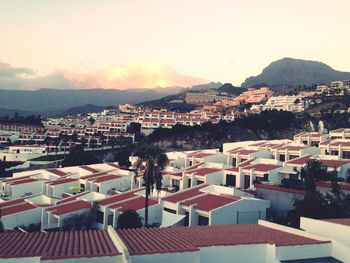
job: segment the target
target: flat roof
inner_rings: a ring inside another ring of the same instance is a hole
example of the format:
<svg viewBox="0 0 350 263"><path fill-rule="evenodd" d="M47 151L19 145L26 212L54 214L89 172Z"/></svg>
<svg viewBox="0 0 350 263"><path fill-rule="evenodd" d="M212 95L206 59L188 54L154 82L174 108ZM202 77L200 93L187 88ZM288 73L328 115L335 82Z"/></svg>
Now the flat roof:
<svg viewBox="0 0 350 263"><path fill-rule="evenodd" d="M172 203L176 203L184 200L195 196L201 194L205 192L200 192L200 188L201 189L209 185L205 184L201 184L200 186L196 187L189 188L185 190L181 191L169 196L162 198L163 201L171 202Z"/></svg>
<svg viewBox="0 0 350 263"><path fill-rule="evenodd" d="M45 260L79 258L89 258L93 257L116 256L121 254L114 245L107 231L99 230L89 230L85 231L68 231L42 232L26 233L14 231L0 234L0 258L8 258L41 257L41 260Z"/></svg>
<svg viewBox="0 0 350 263"><path fill-rule="evenodd" d="M117 230L129 251L130 255L136 255L185 252L196 251L201 247L220 246L248 245L253 244L273 244L277 246L283 246L304 245L328 243L331 241L321 241L282 231L256 224L241 224L237 225L223 225L201 226L183 227L161 228L128 229ZM144 244L147 239L147 245Z"/></svg>
<svg viewBox="0 0 350 263"><path fill-rule="evenodd" d="M140 209L144 209L145 207L145 197L143 196L137 196L137 197L124 201L119 202L114 204L109 208L114 209L119 208L117 209L123 212L130 210L134 210L136 211ZM149 206L152 206L158 204L158 201L153 199L149 198Z"/></svg>

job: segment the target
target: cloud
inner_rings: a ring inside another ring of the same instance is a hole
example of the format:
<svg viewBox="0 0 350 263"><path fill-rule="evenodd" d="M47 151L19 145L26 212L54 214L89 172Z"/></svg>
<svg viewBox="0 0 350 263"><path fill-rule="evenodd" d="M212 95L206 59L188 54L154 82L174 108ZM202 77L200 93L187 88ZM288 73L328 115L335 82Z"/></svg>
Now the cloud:
<svg viewBox="0 0 350 263"><path fill-rule="evenodd" d="M57 71L52 74L44 76L35 76L33 70L26 68L13 68L8 64L0 62L0 88L21 89L59 88L75 89L94 88L117 89L150 88L163 87L172 87L176 86L183 87L187 87L208 82L207 80L179 73L167 64L161 63L153 63L135 64L120 66L114 66L108 69L94 70L86 72L82 71L66 69Z"/></svg>

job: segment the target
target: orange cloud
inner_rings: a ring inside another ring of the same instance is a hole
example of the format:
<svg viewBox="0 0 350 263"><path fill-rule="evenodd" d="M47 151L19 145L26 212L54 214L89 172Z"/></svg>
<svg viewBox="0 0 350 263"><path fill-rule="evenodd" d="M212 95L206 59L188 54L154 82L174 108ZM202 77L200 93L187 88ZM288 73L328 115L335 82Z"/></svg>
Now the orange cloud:
<svg viewBox="0 0 350 263"><path fill-rule="evenodd" d="M62 71L64 78L71 82L73 86L77 87L92 88L124 89L137 88L173 87L174 86L189 87L198 84L207 83L208 81L204 79L186 75L179 73L169 66L169 65L161 63L149 63L145 64L135 64L123 66L118 66L103 70L98 70L87 72L79 72L71 70L66 70Z"/></svg>

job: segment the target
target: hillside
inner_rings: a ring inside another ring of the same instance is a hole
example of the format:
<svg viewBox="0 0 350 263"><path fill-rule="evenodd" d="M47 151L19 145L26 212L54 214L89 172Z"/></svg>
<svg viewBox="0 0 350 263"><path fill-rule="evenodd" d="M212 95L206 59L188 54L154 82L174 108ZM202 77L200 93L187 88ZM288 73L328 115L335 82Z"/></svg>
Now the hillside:
<svg viewBox="0 0 350 263"><path fill-rule="evenodd" d="M265 68L263 69L262 73L257 76L248 77L242 84L242 87L250 87L260 83L265 83L275 88L292 86L296 87L302 85L310 86L314 84L329 83L332 81L350 79L350 72L343 72L335 70L329 66L321 62L307 60L288 58L284 58L273 62Z"/></svg>
<svg viewBox="0 0 350 263"><path fill-rule="evenodd" d="M42 89L38 90L0 90L0 104L2 108L9 110L14 109L24 111L28 111L40 113L42 114L55 113L69 109L69 108L82 106L90 104L98 106L115 105L129 102L132 103L138 103L142 101L161 98L170 94L178 93L179 89L149 89L127 90L99 89L72 90L70 89L65 90L51 89Z"/></svg>

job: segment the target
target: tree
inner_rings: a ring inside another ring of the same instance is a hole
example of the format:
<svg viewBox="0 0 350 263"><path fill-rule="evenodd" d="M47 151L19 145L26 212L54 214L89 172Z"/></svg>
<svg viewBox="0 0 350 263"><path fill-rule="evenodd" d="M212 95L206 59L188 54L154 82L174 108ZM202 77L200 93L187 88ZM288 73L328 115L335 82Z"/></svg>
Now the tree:
<svg viewBox="0 0 350 263"><path fill-rule="evenodd" d="M142 219L138 213L134 210L128 210L119 215L117 223L117 228L120 229L137 228L141 228L142 226Z"/></svg>
<svg viewBox="0 0 350 263"><path fill-rule="evenodd" d="M61 227L61 230L65 231L69 230L73 230L77 231L82 230L86 230L93 229L93 226L96 221L96 213L95 209L91 209L91 211L90 212L86 212L82 214L76 214L68 217L63 220L63 223Z"/></svg>
<svg viewBox="0 0 350 263"><path fill-rule="evenodd" d="M301 216L318 219L350 217L350 195L345 195L340 189L339 183L340 178L338 178L336 169L331 172L327 171L327 166L316 160L310 160L305 167L306 168L301 169L300 176L305 180L305 189L306 193L303 199L297 200L294 204L294 208L288 214L287 220L289 225L295 227L299 227L300 223L300 218ZM330 192L325 195L316 190L316 181L327 181L331 180L332 188L331 192Z"/></svg>
<svg viewBox="0 0 350 263"><path fill-rule="evenodd" d="M305 167L301 168L300 175L300 177L304 180L305 184L306 191L308 192L312 192L316 190L316 182L324 180L329 180L331 177L328 171L327 170L327 166L317 160L310 160L306 165Z"/></svg>
<svg viewBox="0 0 350 263"><path fill-rule="evenodd" d="M162 171L169 161L166 154L162 149L157 146L150 145L148 146L144 146L139 148L135 151L134 156L136 156L140 159L134 164L135 171L140 171L142 168L144 187L145 185L145 227L148 227L148 207L149 197L155 186L156 190L159 191L161 190L162 182Z"/></svg>

